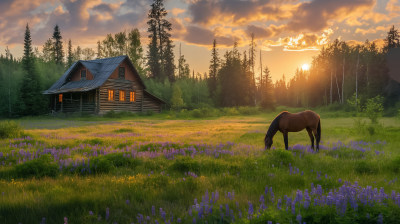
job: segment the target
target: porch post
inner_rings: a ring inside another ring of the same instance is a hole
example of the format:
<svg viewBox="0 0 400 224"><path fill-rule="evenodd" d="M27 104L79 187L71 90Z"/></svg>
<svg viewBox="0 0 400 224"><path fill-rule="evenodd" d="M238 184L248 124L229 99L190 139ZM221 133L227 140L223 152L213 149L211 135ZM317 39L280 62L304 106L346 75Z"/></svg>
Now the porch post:
<svg viewBox="0 0 400 224"><path fill-rule="evenodd" d="M63 106L64 98L61 103L61 109L60 110L62 114L63 111Z"/></svg>
<svg viewBox="0 0 400 224"><path fill-rule="evenodd" d="M80 112L82 115L82 91L80 94Z"/></svg>

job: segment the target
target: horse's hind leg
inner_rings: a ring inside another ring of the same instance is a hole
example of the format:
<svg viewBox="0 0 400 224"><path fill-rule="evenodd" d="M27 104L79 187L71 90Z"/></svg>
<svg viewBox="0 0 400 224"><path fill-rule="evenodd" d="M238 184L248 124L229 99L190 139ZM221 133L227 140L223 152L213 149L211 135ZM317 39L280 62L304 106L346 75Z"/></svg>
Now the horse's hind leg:
<svg viewBox="0 0 400 224"><path fill-rule="evenodd" d="M318 153L319 150L320 136L318 134L317 130L313 130L314 135L316 138L316 147Z"/></svg>
<svg viewBox="0 0 400 224"><path fill-rule="evenodd" d="M311 129L309 128L306 129L307 131L311 141L312 148L314 151L314 137Z"/></svg>

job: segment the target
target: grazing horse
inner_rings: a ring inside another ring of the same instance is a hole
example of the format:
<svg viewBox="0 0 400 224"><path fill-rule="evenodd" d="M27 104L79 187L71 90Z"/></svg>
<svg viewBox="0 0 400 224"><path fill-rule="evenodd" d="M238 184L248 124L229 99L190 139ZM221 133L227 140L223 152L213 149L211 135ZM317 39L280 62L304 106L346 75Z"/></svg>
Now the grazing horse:
<svg viewBox="0 0 400 224"><path fill-rule="evenodd" d="M270 149L273 142L273 137L278 131L282 132L284 139L285 145L285 149L288 150L288 132L298 132L304 129L306 129L309 135L311 142L312 147L314 150L314 135L316 139L317 152L319 149L319 144L321 136L320 116L316 113L312 111L309 110L293 114L286 111L281 112L271 123L264 140L266 149Z"/></svg>

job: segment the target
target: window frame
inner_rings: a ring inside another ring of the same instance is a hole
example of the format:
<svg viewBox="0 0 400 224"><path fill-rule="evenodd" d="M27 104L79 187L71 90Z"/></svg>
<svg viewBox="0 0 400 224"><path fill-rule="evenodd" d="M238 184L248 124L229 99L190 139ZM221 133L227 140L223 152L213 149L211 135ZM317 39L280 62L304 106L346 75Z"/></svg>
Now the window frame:
<svg viewBox="0 0 400 224"><path fill-rule="evenodd" d="M80 76L82 81L83 80L87 80L87 70L85 69L81 69ZM84 73L85 76L83 76Z"/></svg>
<svg viewBox="0 0 400 224"><path fill-rule="evenodd" d="M119 90L119 101L123 102L126 101L126 91L124 90Z"/></svg>
<svg viewBox="0 0 400 224"><path fill-rule="evenodd" d="M120 66L118 72L118 78L121 79L125 79L125 73L126 75L125 68L124 66Z"/></svg>
<svg viewBox="0 0 400 224"><path fill-rule="evenodd" d="M129 102L133 103L134 101L135 103L135 91L130 91L130 96L129 94L130 99L129 97Z"/></svg>
<svg viewBox="0 0 400 224"><path fill-rule="evenodd" d="M115 101L115 90L111 89L108 89L108 101Z"/></svg>

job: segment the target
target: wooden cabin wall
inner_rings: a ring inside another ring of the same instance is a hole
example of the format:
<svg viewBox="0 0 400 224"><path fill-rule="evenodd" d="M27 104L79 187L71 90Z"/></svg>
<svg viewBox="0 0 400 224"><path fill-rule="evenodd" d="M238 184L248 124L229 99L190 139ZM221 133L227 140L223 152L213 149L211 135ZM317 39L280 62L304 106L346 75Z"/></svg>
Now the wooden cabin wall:
<svg viewBox="0 0 400 224"><path fill-rule="evenodd" d="M142 102L143 90L140 85L136 84L138 83L127 80L117 79L108 79L100 88L100 104L99 113L102 114L108 111L114 110L115 111L122 111L141 112L141 106ZM114 90L114 101L108 101L108 90ZM119 101L119 91L124 89L125 93L125 101ZM135 94L135 101L130 103L129 98L129 92L134 90Z"/></svg>
<svg viewBox="0 0 400 224"><path fill-rule="evenodd" d="M156 101L147 94L144 94L143 107L143 111L150 111L157 112L157 113L161 112L161 104Z"/></svg>

